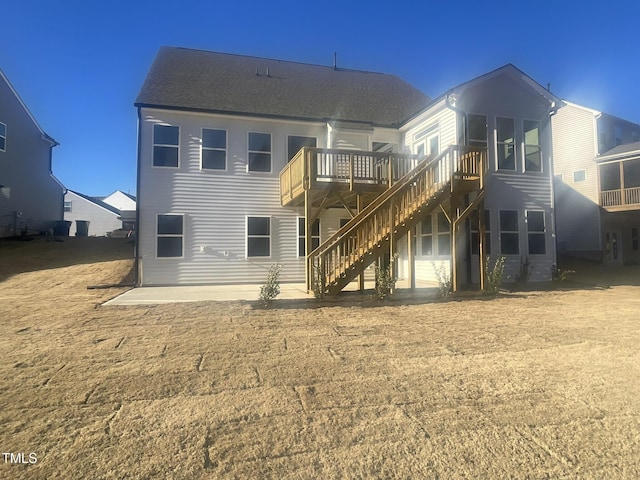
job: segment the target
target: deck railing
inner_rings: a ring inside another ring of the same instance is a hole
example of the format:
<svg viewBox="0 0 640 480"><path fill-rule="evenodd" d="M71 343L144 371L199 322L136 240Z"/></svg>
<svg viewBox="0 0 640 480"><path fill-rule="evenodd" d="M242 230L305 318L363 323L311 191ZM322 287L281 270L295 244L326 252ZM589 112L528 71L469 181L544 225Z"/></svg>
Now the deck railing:
<svg viewBox="0 0 640 480"><path fill-rule="evenodd" d="M631 188L618 189L612 190L602 191L600 196L601 206L604 207L616 207L628 205L640 205L640 187L633 187Z"/></svg>
<svg viewBox="0 0 640 480"><path fill-rule="evenodd" d="M479 180L478 188L484 188L484 173L487 167L486 149L470 147L452 146L438 156L417 166L377 198L307 257L307 268L316 273L309 277L308 289L312 289L311 281L320 282L319 288L324 294L336 285L339 290L354 276L357 264L363 262L366 255L383 242L387 241L394 230L401 225L405 227L412 224L415 214L430 203L435 208L451 191L455 179Z"/></svg>
<svg viewBox="0 0 640 480"><path fill-rule="evenodd" d="M417 166L420 159L419 155L315 148L311 147L303 147L291 160L280 173L280 184L281 204L286 204L296 198L307 189L312 189L320 184L335 183L348 185L350 190L354 190L359 185L391 185Z"/></svg>

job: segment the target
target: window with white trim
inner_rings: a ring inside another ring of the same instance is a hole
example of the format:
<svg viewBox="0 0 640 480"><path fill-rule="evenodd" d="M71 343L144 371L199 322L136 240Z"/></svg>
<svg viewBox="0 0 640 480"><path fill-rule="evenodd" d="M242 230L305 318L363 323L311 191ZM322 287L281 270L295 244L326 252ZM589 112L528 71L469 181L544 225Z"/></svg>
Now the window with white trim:
<svg viewBox="0 0 640 480"><path fill-rule="evenodd" d="M226 160L227 138L227 134L226 130L216 129L202 129L202 136L201 167L204 170L226 170Z"/></svg>
<svg viewBox="0 0 640 480"><path fill-rule="evenodd" d="M247 248L246 253L247 257L267 257L271 256L270 246L271 240L271 218L267 216L247 216Z"/></svg>
<svg viewBox="0 0 640 480"><path fill-rule="evenodd" d="M317 147L317 139L314 137L312 137L289 135L287 138L287 156L289 163L297 153L304 147Z"/></svg>
<svg viewBox="0 0 640 480"><path fill-rule="evenodd" d="M519 255L519 237L518 212L509 210L500 210L500 246L501 254L506 255Z"/></svg>
<svg viewBox="0 0 640 480"><path fill-rule="evenodd" d="M573 182L575 183L584 182L586 179L586 171L584 170L573 171Z"/></svg>
<svg viewBox="0 0 640 480"><path fill-rule="evenodd" d="M514 119L510 118L496 117L496 128L497 150L498 169L503 170L516 170L515 130L515 124Z"/></svg>
<svg viewBox="0 0 640 480"><path fill-rule="evenodd" d="M178 167L179 163L179 127L177 126L155 124L153 130L153 166L162 167Z"/></svg>
<svg viewBox="0 0 640 480"><path fill-rule="evenodd" d="M255 172L271 172L271 134L267 133L260 133L250 132L248 136L248 171Z"/></svg>
<svg viewBox="0 0 640 480"><path fill-rule="evenodd" d="M528 245L529 254L534 255L546 255L546 237L545 218L544 211L526 211L527 221Z"/></svg>
<svg viewBox="0 0 640 480"><path fill-rule="evenodd" d="M468 145L486 148L488 135L487 132L487 118L485 115L473 114L467 114L467 123Z"/></svg>
<svg viewBox="0 0 640 480"><path fill-rule="evenodd" d="M302 257L306 256L305 250L306 246L305 232L305 228L306 224L305 217L298 217L298 256ZM312 251L319 247L320 243L320 220L316 219L313 223L311 227L311 245Z"/></svg>
<svg viewBox="0 0 640 480"><path fill-rule="evenodd" d="M0 151L6 151L6 144L7 128L6 124L0 122Z"/></svg>
<svg viewBox="0 0 640 480"><path fill-rule="evenodd" d="M433 220L431 215L429 215L421 222L420 227L420 252L422 256L432 256L434 252L433 251Z"/></svg>
<svg viewBox="0 0 640 480"><path fill-rule="evenodd" d="M438 255L451 255L451 244L450 225L449 221L446 216L443 212L438 212L437 219L437 243Z"/></svg>
<svg viewBox="0 0 640 480"><path fill-rule="evenodd" d="M540 139L539 124L537 121L523 120L524 142L525 171L530 172L542 172L542 156L540 144Z"/></svg>
<svg viewBox="0 0 640 480"><path fill-rule="evenodd" d="M479 255L479 237L478 210L474 210L470 216L471 247L471 253L474 255ZM491 245L490 222L490 210L484 210L485 237L484 242L485 255L491 255Z"/></svg>
<svg viewBox="0 0 640 480"><path fill-rule="evenodd" d="M64 201L64 212L72 212L72 202L70 201Z"/></svg>
<svg viewBox="0 0 640 480"><path fill-rule="evenodd" d="M184 226L184 215L178 214L157 214L157 257L162 258L183 257Z"/></svg>

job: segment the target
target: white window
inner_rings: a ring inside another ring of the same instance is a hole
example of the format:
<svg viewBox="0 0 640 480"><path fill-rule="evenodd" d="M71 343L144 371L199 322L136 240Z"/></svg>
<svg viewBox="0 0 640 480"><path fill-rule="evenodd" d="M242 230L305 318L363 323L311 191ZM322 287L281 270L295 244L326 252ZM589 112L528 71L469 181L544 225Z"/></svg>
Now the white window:
<svg viewBox="0 0 640 480"><path fill-rule="evenodd" d="M159 214L157 217L157 257L162 258L183 257L184 226L184 216L180 214Z"/></svg>
<svg viewBox="0 0 640 480"><path fill-rule="evenodd" d="M248 171L259 172L271 172L271 134L265 133L258 133L250 132L248 139Z"/></svg>
<svg viewBox="0 0 640 480"><path fill-rule="evenodd" d="M305 249L306 244L305 235L305 226L306 222L304 217L298 217L298 256L302 257L306 256ZM320 220L316 219L313 223L311 227L311 237L312 251L319 247L320 243Z"/></svg>
<svg viewBox="0 0 640 480"><path fill-rule="evenodd" d="M519 238L518 211L502 210L500 213L500 242L501 254L506 255L519 255Z"/></svg>
<svg viewBox="0 0 640 480"><path fill-rule="evenodd" d="M487 118L485 115L469 114L467 117L467 123L468 145L487 148Z"/></svg>
<svg viewBox="0 0 640 480"><path fill-rule="evenodd" d="M573 179L574 183L584 182L586 179L586 171L584 170L573 171Z"/></svg>
<svg viewBox="0 0 640 480"><path fill-rule="evenodd" d="M164 167L178 167L179 163L179 126L161 125L155 124L153 131L153 166Z"/></svg>
<svg viewBox="0 0 640 480"><path fill-rule="evenodd" d="M64 212L72 212L72 202L70 201L65 201L64 204Z"/></svg>
<svg viewBox="0 0 640 480"><path fill-rule="evenodd" d="M443 212L439 212L437 216L437 241L438 255L451 255L451 246L450 225L449 221L446 216Z"/></svg>
<svg viewBox="0 0 640 480"><path fill-rule="evenodd" d="M542 172L542 157L540 143L539 125L537 121L523 120L524 142L525 172Z"/></svg>
<svg viewBox="0 0 640 480"><path fill-rule="evenodd" d="M202 169L210 170L226 170L226 160L227 134L226 130L214 129L202 129Z"/></svg>
<svg viewBox="0 0 640 480"><path fill-rule="evenodd" d="M289 135L287 139L287 157L288 161L291 161L295 155L299 152L301 148L306 147L317 147L317 139L314 137L299 136Z"/></svg>
<svg viewBox="0 0 640 480"><path fill-rule="evenodd" d="M471 243L471 251L473 255L479 255L479 233L478 214L478 210L474 210L471 214L470 219ZM485 255L491 255L491 245L490 222L490 210L484 210L485 237L484 242Z"/></svg>
<svg viewBox="0 0 640 480"><path fill-rule="evenodd" d="M498 169L503 170L516 170L515 137L515 123L513 119L507 118L497 117L496 120L497 157L498 165Z"/></svg>
<svg viewBox="0 0 640 480"><path fill-rule="evenodd" d="M0 151L6 151L6 144L7 128L6 124L0 122Z"/></svg>
<svg viewBox="0 0 640 480"><path fill-rule="evenodd" d="M422 256L433 256L433 234L432 217L433 216L429 215L421 222L420 227L420 252Z"/></svg>
<svg viewBox="0 0 640 480"><path fill-rule="evenodd" d="M528 246L529 254L536 255L546 255L546 236L544 211L526 211L527 220Z"/></svg>
<svg viewBox="0 0 640 480"><path fill-rule="evenodd" d="M246 253L247 257L269 257L271 254L270 248L271 234L270 222L271 218L267 216L251 216L247 218L247 248Z"/></svg>

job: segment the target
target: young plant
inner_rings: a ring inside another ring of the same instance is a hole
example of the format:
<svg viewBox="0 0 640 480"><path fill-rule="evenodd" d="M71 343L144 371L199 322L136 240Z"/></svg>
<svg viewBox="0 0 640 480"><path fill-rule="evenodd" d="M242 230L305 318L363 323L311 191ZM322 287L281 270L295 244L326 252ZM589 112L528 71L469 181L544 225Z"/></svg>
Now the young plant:
<svg viewBox="0 0 640 480"><path fill-rule="evenodd" d="M494 294L498 293L502 286L503 277L505 260L505 256L501 256L496 259L492 269L490 266L490 259L491 258L487 257L486 266L487 292Z"/></svg>
<svg viewBox="0 0 640 480"><path fill-rule="evenodd" d="M437 264L434 262L432 262L437 282L438 282L438 296L444 299L451 295L452 291L452 283L451 274L447 265L443 263Z"/></svg>
<svg viewBox="0 0 640 480"><path fill-rule="evenodd" d="M394 294L396 279L394 273L394 265L397 255L394 255L391 259L387 267L383 267L380 263L376 266L375 273L375 291L378 299L383 300Z"/></svg>
<svg viewBox="0 0 640 480"><path fill-rule="evenodd" d="M270 268L264 285L261 286L260 294L259 299L264 307L268 307L273 299L280 293L280 287L278 278L281 268L281 264L273 264Z"/></svg>

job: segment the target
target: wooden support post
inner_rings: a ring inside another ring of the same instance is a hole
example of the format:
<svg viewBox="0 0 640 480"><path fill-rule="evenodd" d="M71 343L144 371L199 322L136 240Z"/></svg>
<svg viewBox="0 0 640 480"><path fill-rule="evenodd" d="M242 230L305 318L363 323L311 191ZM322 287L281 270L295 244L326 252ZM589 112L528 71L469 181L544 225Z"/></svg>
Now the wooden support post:
<svg viewBox="0 0 640 480"><path fill-rule="evenodd" d="M487 259L485 241L486 232L485 217L485 208L484 200L480 202L478 209L478 225L479 247L479 285L482 292L486 291L486 277Z"/></svg>
<svg viewBox="0 0 640 480"><path fill-rule="evenodd" d="M451 199L450 219L451 233L451 281L452 291L455 292L457 291L459 286L458 283L459 281L457 271L457 209L453 196Z"/></svg>
<svg viewBox="0 0 640 480"><path fill-rule="evenodd" d="M312 247L312 244L310 232L311 228L310 224L311 216L311 198L309 189L304 191L304 198L305 238L305 253L306 261L305 276L307 292L313 292L313 264L310 255Z"/></svg>
<svg viewBox="0 0 640 480"><path fill-rule="evenodd" d="M358 277L358 285L359 291L363 292L365 288L365 278L364 271L362 271ZM356 205L357 213L360 213L363 207L362 202L362 198L360 194L358 194L356 198Z"/></svg>
<svg viewBox="0 0 640 480"><path fill-rule="evenodd" d="M416 288L415 265L415 260L414 235L413 235L415 226L407 232L407 240L408 238L407 246L408 268L407 277L408 275L408 286L412 291Z"/></svg>
<svg viewBox="0 0 640 480"><path fill-rule="evenodd" d="M620 160L619 164L620 174L620 183L621 201L621 205L626 205L625 185L624 166L624 162Z"/></svg>
<svg viewBox="0 0 640 480"><path fill-rule="evenodd" d="M395 278L395 267L394 263L395 245L395 237L394 230L395 222L394 207L395 203L392 197L391 202L389 216L389 263L387 267L389 275ZM392 295L394 292L394 288L390 292Z"/></svg>

